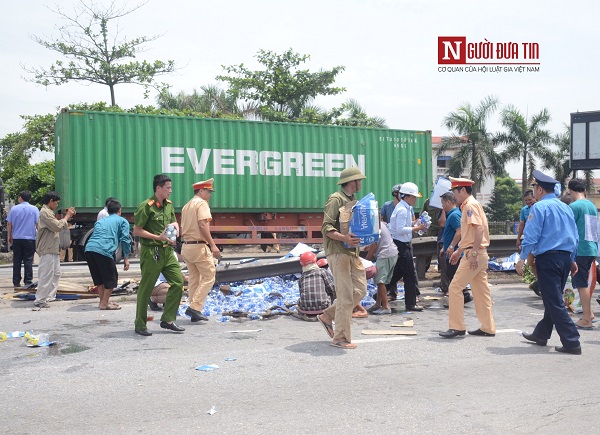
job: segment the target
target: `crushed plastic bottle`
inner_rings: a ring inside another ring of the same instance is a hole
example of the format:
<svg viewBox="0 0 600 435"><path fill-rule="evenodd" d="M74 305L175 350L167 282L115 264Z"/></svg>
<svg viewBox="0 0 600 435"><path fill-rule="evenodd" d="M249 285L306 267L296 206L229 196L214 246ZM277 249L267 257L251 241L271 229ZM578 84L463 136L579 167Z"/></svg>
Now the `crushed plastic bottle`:
<svg viewBox="0 0 600 435"><path fill-rule="evenodd" d="M251 320L262 320L263 318L262 316L256 313L249 313L248 315L248 319Z"/></svg>
<svg viewBox="0 0 600 435"><path fill-rule="evenodd" d="M216 321L221 322L227 322L231 320L231 316L222 316L216 319L218 320Z"/></svg>

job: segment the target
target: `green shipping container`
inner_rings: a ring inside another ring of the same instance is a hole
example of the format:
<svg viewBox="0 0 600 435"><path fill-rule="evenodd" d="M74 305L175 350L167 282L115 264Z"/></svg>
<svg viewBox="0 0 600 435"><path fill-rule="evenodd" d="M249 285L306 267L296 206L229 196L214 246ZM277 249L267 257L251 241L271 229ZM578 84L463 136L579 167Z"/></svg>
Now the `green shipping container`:
<svg viewBox="0 0 600 435"><path fill-rule="evenodd" d="M58 116L55 127L56 186L62 197L61 207L75 206L79 213L97 213L104 205L105 197L114 196L121 200L125 212L131 212L144 200L152 195L152 181L155 174L164 173L172 178L173 192L170 198L178 211L193 196L192 183L213 177L215 181L215 193L211 200L211 210L216 213L260 212L321 212L328 195L336 190L340 172L347 166L358 166L367 177L358 197L373 191L380 205L391 199L391 189L394 184L411 181L416 183L424 196L414 207L419 210L432 187L432 165L431 132L300 124L84 111L64 111Z"/></svg>

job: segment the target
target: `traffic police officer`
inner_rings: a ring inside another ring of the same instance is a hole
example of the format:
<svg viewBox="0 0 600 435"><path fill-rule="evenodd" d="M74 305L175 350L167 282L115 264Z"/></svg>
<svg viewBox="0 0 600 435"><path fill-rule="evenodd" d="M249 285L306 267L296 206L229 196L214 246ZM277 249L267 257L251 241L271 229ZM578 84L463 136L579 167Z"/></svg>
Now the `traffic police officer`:
<svg viewBox="0 0 600 435"><path fill-rule="evenodd" d="M531 334L523 333L524 338L540 346L545 346L555 327L563 346L554 349L559 352L580 355L581 351L578 332L566 309L563 298L563 291L569 272L576 273L577 267L575 261L578 243L578 233L572 210L555 196L554 187L558 181L534 169L534 194L537 201L532 207L525 226L524 237L521 246L521 258L516 266L517 273L522 276L524 260L532 252L535 258L539 284L544 305L544 316Z"/></svg>
<svg viewBox="0 0 600 435"><path fill-rule="evenodd" d="M188 267L189 273L188 287L189 307L185 314L190 316L193 323L202 320L208 321L208 319L202 312L206 299L215 282L216 270L214 260L220 258L220 250L214 242L210 232L210 223L212 217L209 205L209 201L214 191L213 186L214 178L198 182L193 184L194 196L183 208L181 214L181 225L183 241L182 255Z"/></svg>
<svg viewBox="0 0 600 435"><path fill-rule="evenodd" d="M173 248L175 241L171 241L165 234L166 227L170 224L174 226L179 235L179 227L177 223L173 206L169 198L172 191L171 180L168 176L160 174L155 176L153 181L154 195L140 204L134 215L134 236L140 237L140 266L142 275L137 294L137 304L135 324L135 332L141 335L148 336L153 334L147 330L146 324L147 318L147 308L153 288L161 272L170 285L166 298L160 324L161 328L167 329L177 332L181 332L185 330L174 323L181 299L183 287L183 278L180 267Z"/></svg>
<svg viewBox="0 0 600 435"><path fill-rule="evenodd" d="M492 303L490 290L487 278L488 258L487 251L490 241L488 222L482 206L472 195L472 187L474 181L467 179L450 177L452 191L457 199L457 203L461 203L461 239L457 250L450 256L450 263L454 265L460 261L457 271L449 287L449 330L438 334L445 338L452 338L465 335L466 329L464 318L464 298L462 290L470 283L473 295L476 313L481 325L479 329L469 331L470 335L484 336L489 337L495 336L495 326L492 314ZM461 258L463 251L465 256Z"/></svg>

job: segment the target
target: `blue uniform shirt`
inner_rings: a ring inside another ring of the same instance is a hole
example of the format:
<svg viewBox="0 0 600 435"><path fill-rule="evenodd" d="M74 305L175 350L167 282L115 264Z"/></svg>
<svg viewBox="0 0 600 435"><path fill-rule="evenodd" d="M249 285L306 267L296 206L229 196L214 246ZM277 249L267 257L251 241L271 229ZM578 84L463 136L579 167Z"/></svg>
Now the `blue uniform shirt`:
<svg viewBox="0 0 600 435"><path fill-rule="evenodd" d="M526 221L528 218L530 211L531 207L526 205L527 206L522 207L521 211L520 212L520 221Z"/></svg>
<svg viewBox="0 0 600 435"><path fill-rule="evenodd" d="M112 259L120 243L122 247L124 257L128 257L130 252L131 247L129 229L129 222L117 214L112 214L95 223L93 232L86 245L85 252L91 251L111 258Z"/></svg>
<svg viewBox="0 0 600 435"><path fill-rule="evenodd" d="M556 198L553 192L546 195L539 201L532 205L524 231L524 238L521 245L522 248L520 256L524 260L531 252L536 256L552 250L559 250L571 253L571 258L574 262L577 254L578 239L578 232L572 210L565 204Z"/></svg>

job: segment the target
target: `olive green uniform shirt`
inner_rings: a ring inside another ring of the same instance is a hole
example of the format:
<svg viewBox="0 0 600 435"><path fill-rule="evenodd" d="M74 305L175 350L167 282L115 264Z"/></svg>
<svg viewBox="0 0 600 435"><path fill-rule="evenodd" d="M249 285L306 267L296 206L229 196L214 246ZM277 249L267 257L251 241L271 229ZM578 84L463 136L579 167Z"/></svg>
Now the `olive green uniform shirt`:
<svg viewBox="0 0 600 435"><path fill-rule="evenodd" d="M140 227L153 234L158 235L162 234L166 227L170 224L176 221L174 209L171 201L167 199L161 204L155 196L152 196L151 198L141 203L138 207L134 215L134 222L136 226ZM140 237L140 243L145 246L151 247L160 246L165 247L170 245L167 242Z"/></svg>
<svg viewBox="0 0 600 435"><path fill-rule="evenodd" d="M340 228L339 216L340 214L339 209L346 204L356 199L355 196L349 194L343 187L340 190L330 195L324 207L324 217L322 226L323 242L325 255L329 255L335 253L341 253L349 255L358 255L358 248L347 248L344 246L344 242L331 239L327 236L327 233L335 230L339 232Z"/></svg>

